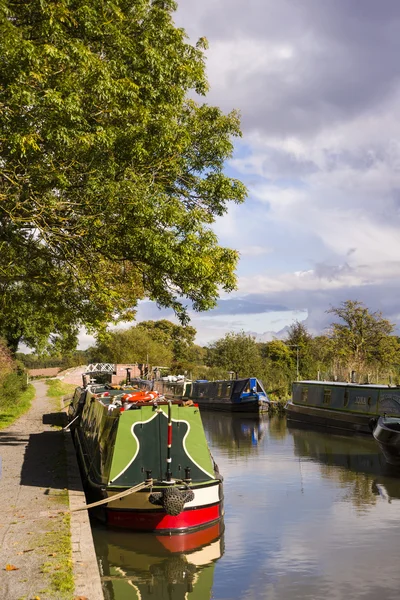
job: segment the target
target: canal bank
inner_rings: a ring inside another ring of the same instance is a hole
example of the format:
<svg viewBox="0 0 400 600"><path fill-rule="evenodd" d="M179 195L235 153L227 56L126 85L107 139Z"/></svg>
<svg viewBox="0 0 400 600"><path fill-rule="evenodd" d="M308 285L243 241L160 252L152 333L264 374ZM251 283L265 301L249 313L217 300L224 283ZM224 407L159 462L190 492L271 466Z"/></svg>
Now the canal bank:
<svg viewBox="0 0 400 600"><path fill-rule="evenodd" d="M90 600L99 600L103 598L100 577L94 552L92 536L87 511L69 513L68 509L76 508L86 503L70 434L52 426L57 409L55 401L46 396L47 389L43 381L34 383L36 390L36 397L30 410L7 429L0 432L0 448L1 468L0 491L1 512L0 519L0 583L1 597L8 600L39 598L43 600L69 600L75 597L84 597ZM72 566L70 551L72 546Z"/></svg>

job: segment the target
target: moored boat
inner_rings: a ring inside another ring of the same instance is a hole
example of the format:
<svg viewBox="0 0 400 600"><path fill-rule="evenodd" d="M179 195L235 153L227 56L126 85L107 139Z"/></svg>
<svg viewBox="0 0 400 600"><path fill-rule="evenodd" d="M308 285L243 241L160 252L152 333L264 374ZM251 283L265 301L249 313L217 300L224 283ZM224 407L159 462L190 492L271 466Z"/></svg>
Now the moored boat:
<svg viewBox="0 0 400 600"><path fill-rule="evenodd" d="M182 398L189 399L198 404L201 409L248 413L268 412L270 401L260 380L254 377L234 380L220 380L216 381L198 380L193 382L185 380L180 380L174 381L169 378L155 380L152 387L167 398Z"/></svg>
<svg viewBox="0 0 400 600"><path fill-rule="evenodd" d="M102 505L96 508L96 515L109 525L141 531L153 531L163 534L195 530L219 522L223 515L223 502L222 479L209 451L198 406L193 403L182 400L167 400L156 391L140 390L130 387L120 387L89 385L85 388L77 388L71 406L70 414L71 424L76 425L73 430L75 444L87 489L89 501L105 501Z"/></svg>
<svg viewBox="0 0 400 600"><path fill-rule="evenodd" d="M387 417L386 415L377 419L375 426L373 429L373 436L377 442L387 462L392 465L400 466L400 418L396 417Z"/></svg>
<svg viewBox="0 0 400 600"><path fill-rule="evenodd" d="M311 381L294 381L292 389L292 400L286 404L287 421L306 422L310 424L350 432L371 434L371 425L377 417L386 413L393 416L400 415L400 387L395 387L388 385L366 384L360 384L344 382L322 381Z"/></svg>

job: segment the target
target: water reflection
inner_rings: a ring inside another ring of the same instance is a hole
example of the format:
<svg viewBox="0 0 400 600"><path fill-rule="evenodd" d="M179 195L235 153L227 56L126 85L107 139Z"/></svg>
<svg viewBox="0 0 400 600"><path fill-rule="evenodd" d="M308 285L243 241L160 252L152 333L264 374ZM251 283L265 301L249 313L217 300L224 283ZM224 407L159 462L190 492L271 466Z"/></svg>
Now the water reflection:
<svg viewBox="0 0 400 600"><path fill-rule="evenodd" d="M256 452L267 431L269 424L268 417L264 415L241 415L229 413L217 413L210 411L204 411L202 414L202 420L210 443L214 446L223 448L232 456L239 455L244 456Z"/></svg>
<svg viewBox="0 0 400 600"><path fill-rule="evenodd" d="M377 496L389 500L400 499L400 482L398 469L388 464L381 453L377 450L377 446L372 437L338 435L320 431L310 430L303 426L294 426L290 423L288 429L294 440L294 452L296 456L318 462L320 466L322 477L333 479L338 483L341 488L346 488L354 505L358 508L376 504Z"/></svg>
<svg viewBox="0 0 400 600"><path fill-rule="evenodd" d="M209 528L191 534L171 536L160 536L108 530L97 525L92 530L103 583L104 600L162 600L207 600L211 598L215 563L223 554L223 524L217 524Z"/></svg>
<svg viewBox="0 0 400 600"><path fill-rule="evenodd" d="M384 460L372 437L340 436L320 431L287 426L284 418L253 417L205 412L202 416L211 450L224 478L225 531L223 541L217 530L206 540L182 538L182 545L178 548L180 537L164 538L101 530L95 531L96 545L103 576L106 600L179 600L244 600L321 600L397 600L400 586L400 572L398 568L398 541L400 534L400 477Z"/></svg>

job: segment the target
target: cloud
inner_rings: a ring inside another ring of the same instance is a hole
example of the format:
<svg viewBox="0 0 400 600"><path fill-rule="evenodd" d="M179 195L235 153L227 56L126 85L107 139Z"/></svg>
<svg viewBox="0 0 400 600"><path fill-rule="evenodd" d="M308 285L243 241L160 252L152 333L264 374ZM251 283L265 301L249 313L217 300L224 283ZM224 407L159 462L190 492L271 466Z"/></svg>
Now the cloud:
<svg viewBox="0 0 400 600"><path fill-rule="evenodd" d="M242 110L245 131L255 130L278 135L309 134L365 113L382 104L398 86L397 61L400 45L395 24L399 18L400 6L388 0L377 10L373 0L367 0L362 3L350 3L345 0L322 2L318 0L309 0L299 3L294 0L249 0L244 8L242 0L203 0L200 6L193 0L181 3L177 17L178 23L184 25L193 39L203 35L209 38L211 50L208 54L208 71L211 84L210 100L226 108L236 106Z"/></svg>
<svg viewBox="0 0 400 600"><path fill-rule="evenodd" d="M205 343L230 331L246 330L261 334L282 329L300 315L315 333L322 332L330 320L325 310L348 299L362 300L371 310L382 310L384 316L399 324L400 257L400 75L398 64L400 49L400 5L397 0L350 2L346 0L247 0L185 0L180 3L175 22L187 30L192 43L202 36L209 38L210 48L206 54L207 68L211 89L206 101L218 105L226 111L236 108L241 111L243 136L226 168L229 175L242 179L249 188L249 198L244 205L232 205L224 216L217 219L214 228L222 245L239 249L238 290L229 296L223 293L217 309L203 315L193 314L193 324L198 330L198 340ZM138 319L171 318L172 314L145 303L139 306Z"/></svg>

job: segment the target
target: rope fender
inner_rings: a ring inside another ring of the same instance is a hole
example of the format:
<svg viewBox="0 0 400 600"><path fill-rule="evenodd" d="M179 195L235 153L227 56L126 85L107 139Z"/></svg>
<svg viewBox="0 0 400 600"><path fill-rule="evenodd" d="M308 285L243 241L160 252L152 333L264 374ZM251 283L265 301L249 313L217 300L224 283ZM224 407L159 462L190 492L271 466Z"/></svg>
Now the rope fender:
<svg viewBox="0 0 400 600"><path fill-rule="evenodd" d="M178 516L183 511L185 503L192 501L194 498L194 493L191 489L184 490L180 490L174 487L168 486L161 492L155 492L150 494L149 499L150 502L155 505L162 506L167 514L173 516Z"/></svg>

